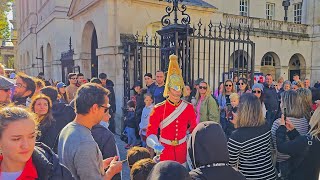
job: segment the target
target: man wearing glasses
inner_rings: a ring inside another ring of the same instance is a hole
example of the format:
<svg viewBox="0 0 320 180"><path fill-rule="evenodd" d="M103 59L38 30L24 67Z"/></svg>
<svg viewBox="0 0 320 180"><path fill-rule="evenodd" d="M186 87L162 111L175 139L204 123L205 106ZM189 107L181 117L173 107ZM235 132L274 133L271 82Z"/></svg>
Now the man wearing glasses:
<svg viewBox="0 0 320 180"><path fill-rule="evenodd" d="M7 78L4 78L6 77L0 75L0 107L4 106L10 103L11 102L10 98L11 94L11 88L14 87L14 83L12 82Z"/></svg>
<svg viewBox="0 0 320 180"><path fill-rule="evenodd" d="M77 83L77 74L75 73L69 73L68 75L69 85L70 86L66 87L67 99L68 103L69 103L74 99L76 92L78 88Z"/></svg>
<svg viewBox="0 0 320 180"><path fill-rule="evenodd" d="M16 77L16 86L14 92L13 99L13 103L14 101L15 105L20 105L27 106L27 103L33 95L36 89L36 85L34 80L29 76L23 73L18 73Z"/></svg>

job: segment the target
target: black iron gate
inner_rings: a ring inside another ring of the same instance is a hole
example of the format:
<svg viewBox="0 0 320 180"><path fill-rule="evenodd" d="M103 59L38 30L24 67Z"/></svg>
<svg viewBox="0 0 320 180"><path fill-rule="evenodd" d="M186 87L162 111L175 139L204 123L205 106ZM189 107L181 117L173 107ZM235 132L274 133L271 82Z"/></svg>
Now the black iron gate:
<svg viewBox="0 0 320 180"><path fill-rule="evenodd" d="M137 33L133 41L128 41L123 43L124 51L123 67L124 73L124 102L130 99L130 87L135 81L139 81L143 82L143 75L148 72L154 75L157 70L161 70L166 72L168 65L168 59L169 55L174 54L178 55L179 63L182 70L183 76L185 83L192 85L195 79L202 78L210 84L212 92L218 87L220 82L231 79L235 76L253 79L255 62L255 44L250 39L250 31L249 27L226 25L222 23L214 24L211 22L204 26L200 19L197 24L190 28L190 16L185 13L186 9L185 5L178 6L178 0L173 0L173 6L161 20L163 27L157 34L150 36L147 34L142 36ZM179 23L176 12L173 24L168 17L175 11L181 11L183 17Z"/></svg>

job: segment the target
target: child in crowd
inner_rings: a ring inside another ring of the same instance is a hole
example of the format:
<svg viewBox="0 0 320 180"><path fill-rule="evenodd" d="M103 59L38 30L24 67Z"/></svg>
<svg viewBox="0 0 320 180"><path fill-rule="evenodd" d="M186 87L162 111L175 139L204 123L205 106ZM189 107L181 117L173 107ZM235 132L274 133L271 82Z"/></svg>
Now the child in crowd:
<svg viewBox="0 0 320 180"><path fill-rule="evenodd" d="M134 164L130 172L130 174L131 180L145 180L147 179L149 174L156 163L151 159L150 158L146 158L138 161Z"/></svg>
<svg viewBox="0 0 320 180"><path fill-rule="evenodd" d="M228 121L227 120L226 134L228 138L235 129L234 124L237 122L234 122L233 113L236 113L237 111L237 110L239 103L240 96L236 93L232 93L230 96L230 101L231 105L229 106L228 107L227 117Z"/></svg>
<svg viewBox="0 0 320 180"><path fill-rule="evenodd" d="M128 140L128 144L124 147L127 149L128 149L136 145L137 143L137 139L135 133L136 122L135 119L135 105L134 101L130 100L127 103L127 113L125 119L125 131L127 132Z"/></svg>
<svg viewBox="0 0 320 180"><path fill-rule="evenodd" d="M149 93L148 93L144 95L145 108L144 106L142 113L141 120L141 121L139 125L140 131L139 129L139 134L141 138L142 143L142 147L146 147L146 133L147 127L149 123L150 113L153 108L153 103L152 105L153 100L152 95Z"/></svg>
<svg viewBox="0 0 320 180"><path fill-rule="evenodd" d="M134 164L140 160L148 158L152 158L151 157L149 150L143 147L137 147L137 146L132 148L127 151L127 159L129 168L131 169Z"/></svg>

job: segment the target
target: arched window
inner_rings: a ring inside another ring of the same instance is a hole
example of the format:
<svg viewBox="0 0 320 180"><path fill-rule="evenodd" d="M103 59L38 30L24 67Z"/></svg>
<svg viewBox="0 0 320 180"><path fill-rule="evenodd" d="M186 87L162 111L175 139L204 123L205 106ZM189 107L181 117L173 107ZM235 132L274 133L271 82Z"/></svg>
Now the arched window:
<svg viewBox="0 0 320 180"><path fill-rule="evenodd" d="M266 55L263 59L261 63L261 66L275 66L275 62L273 56L268 54L269 55Z"/></svg>

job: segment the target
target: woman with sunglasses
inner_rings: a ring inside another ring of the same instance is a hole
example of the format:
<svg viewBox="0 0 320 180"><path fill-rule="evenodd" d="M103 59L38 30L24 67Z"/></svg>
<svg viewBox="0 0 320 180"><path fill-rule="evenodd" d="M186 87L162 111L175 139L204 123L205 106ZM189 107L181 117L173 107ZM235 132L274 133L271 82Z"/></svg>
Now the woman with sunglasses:
<svg viewBox="0 0 320 180"><path fill-rule="evenodd" d="M257 83L253 85L252 88L252 93L257 97L258 97L261 103L262 110L264 118L266 117L266 110L267 112L264 102L263 86L264 85Z"/></svg>
<svg viewBox="0 0 320 180"><path fill-rule="evenodd" d="M220 111L220 123L223 129L225 130L226 128L226 122L227 124L226 117L226 113L229 105L230 106L231 106L230 97L231 94L236 92L234 85L235 84L231 81L233 80L227 80L224 82L224 86L221 94L219 94L218 101L218 103Z"/></svg>
<svg viewBox="0 0 320 180"><path fill-rule="evenodd" d="M238 89L239 87L238 94L239 96L243 95L245 93L249 93L251 92L248 84L248 80L245 78L240 78L238 84Z"/></svg>
<svg viewBox="0 0 320 180"><path fill-rule="evenodd" d="M201 82L199 85L199 87L196 96L196 118L197 124L200 122L209 121L213 121L218 123L220 122L219 117L219 111L218 106L216 102L212 96L211 93L209 85L207 82Z"/></svg>

